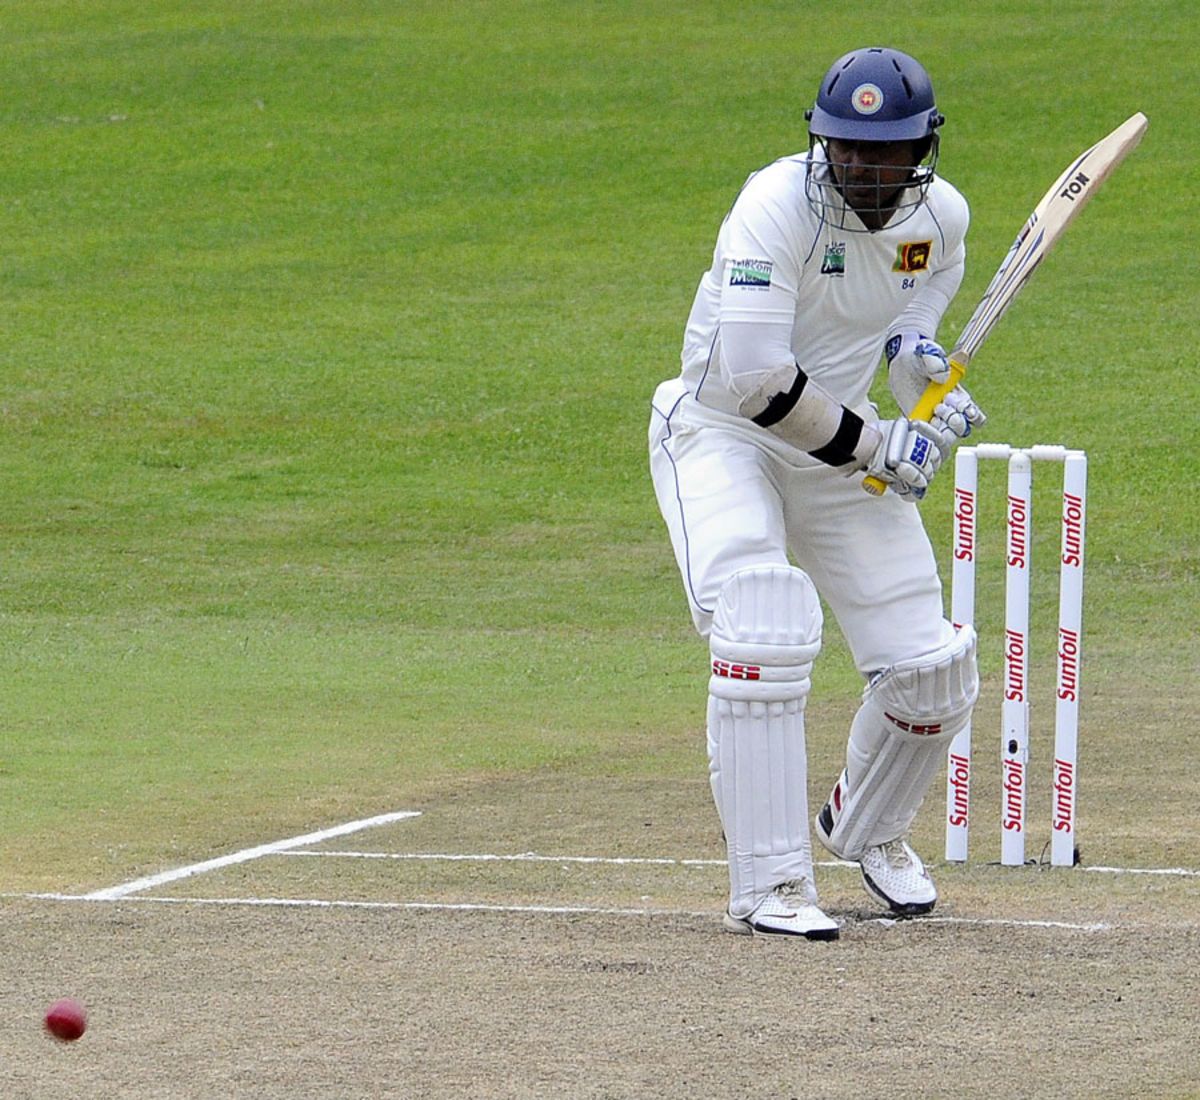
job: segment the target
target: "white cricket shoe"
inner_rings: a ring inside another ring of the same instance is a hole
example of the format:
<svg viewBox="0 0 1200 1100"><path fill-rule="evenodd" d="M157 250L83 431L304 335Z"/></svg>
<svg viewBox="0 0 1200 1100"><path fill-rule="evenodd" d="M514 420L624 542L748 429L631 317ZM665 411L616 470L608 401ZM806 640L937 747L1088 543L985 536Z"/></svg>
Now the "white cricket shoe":
<svg viewBox="0 0 1200 1100"><path fill-rule="evenodd" d="M745 918L737 918L727 911L723 920L724 929L736 934L782 937L799 937L811 940L835 940L839 938L840 930L838 924L821 910L812 900L810 888L804 878L781 883Z"/></svg>
<svg viewBox="0 0 1200 1100"><path fill-rule="evenodd" d="M927 913L933 909L938 896L935 884L920 858L903 837L866 849L859 861L864 887L895 914L901 916L914 916Z"/></svg>
<svg viewBox="0 0 1200 1100"><path fill-rule="evenodd" d="M915 916L927 913L933 909L938 896L935 884L920 858L902 837L866 849L858 860L865 889L898 916ZM843 859L849 858L835 848L830 839L842 798L843 773L830 798L814 821L815 831L819 841L833 854Z"/></svg>

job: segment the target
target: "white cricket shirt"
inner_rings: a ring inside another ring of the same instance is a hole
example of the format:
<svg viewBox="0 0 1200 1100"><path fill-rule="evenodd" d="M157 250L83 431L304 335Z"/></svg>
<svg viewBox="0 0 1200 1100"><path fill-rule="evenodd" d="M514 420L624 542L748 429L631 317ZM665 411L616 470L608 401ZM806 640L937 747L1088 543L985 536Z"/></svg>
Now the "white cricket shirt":
<svg viewBox="0 0 1200 1100"><path fill-rule="evenodd" d="M742 401L762 384L766 364L738 376L722 356L721 325L737 322L761 323L779 333L790 325L790 355L807 376L850 409L863 406L889 334L911 328L931 337L962 279L969 212L965 198L949 183L937 176L913 216L875 232L847 232L832 225L808 203L804 179L811 166L808 153L777 160L750 176L720 228L710 268L701 279L687 324L682 353L682 380L698 403L726 413L745 416ZM772 356L788 355L787 348L775 347ZM819 145L812 155L819 161L823 155Z"/></svg>

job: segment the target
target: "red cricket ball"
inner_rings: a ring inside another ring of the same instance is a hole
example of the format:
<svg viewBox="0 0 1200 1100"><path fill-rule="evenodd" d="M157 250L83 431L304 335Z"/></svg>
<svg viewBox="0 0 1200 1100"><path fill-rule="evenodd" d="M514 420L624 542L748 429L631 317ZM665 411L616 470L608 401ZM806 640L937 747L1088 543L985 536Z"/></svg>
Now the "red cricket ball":
<svg viewBox="0 0 1200 1100"><path fill-rule="evenodd" d="M52 1036L61 1041L73 1041L78 1039L85 1033L87 1022L86 1011L80 1002L72 998L64 998L55 1002L48 1010L45 1017L45 1027Z"/></svg>

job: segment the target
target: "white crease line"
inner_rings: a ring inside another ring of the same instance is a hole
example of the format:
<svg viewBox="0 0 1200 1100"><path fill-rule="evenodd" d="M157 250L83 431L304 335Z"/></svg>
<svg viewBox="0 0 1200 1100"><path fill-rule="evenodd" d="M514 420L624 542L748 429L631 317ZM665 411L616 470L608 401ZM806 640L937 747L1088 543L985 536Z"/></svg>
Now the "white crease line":
<svg viewBox="0 0 1200 1100"><path fill-rule="evenodd" d="M945 917L947 916L923 916L914 920L915 924L926 924L930 923L945 924L1060 929L1089 932L1112 931L1113 925L1106 922L1095 922L1083 923L1030 919ZM899 923L890 918L878 918L881 920Z"/></svg>
<svg viewBox="0 0 1200 1100"><path fill-rule="evenodd" d="M206 861L177 868L83 895L87 900L115 900L194 875L238 864L298 847L316 843L365 829L420 815L420 811L400 811L351 822L330 828L247 849Z"/></svg>
<svg viewBox="0 0 1200 1100"><path fill-rule="evenodd" d="M479 853L475 854L447 853L398 853L367 851L316 850L312 851L293 851L278 853L283 855L300 856L428 861L503 862L539 862L622 865L715 866L726 867L726 860L700 859L680 859L660 857L553 856L530 852L510 854Z"/></svg>
<svg viewBox="0 0 1200 1100"><path fill-rule="evenodd" d="M642 917L679 917L714 920L714 911L693 911L672 909L531 905L510 905L494 903L456 903L334 900L326 899L232 897L216 898L143 895L136 897L106 898L94 894L73 896L56 892L0 896L63 902L116 902L122 904L143 904L382 910L401 911L439 911L558 915L588 915ZM1083 923L1034 919L927 916L910 919L879 917L843 918L843 927L865 924L877 924L887 927L918 927L931 924L1061 930L1093 933L1113 930L1117 925L1105 922ZM1156 927L1130 924L1120 927ZM1169 927L1193 927L1187 924Z"/></svg>
<svg viewBox="0 0 1200 1100"><path fill-rule="evenodd" d="M583 906L508 905L485 903L462 903L355 901L349 900L237 897L215 898L142 895L135 897L102 897L97 893L85 895L71 895L55 893L37 893L18 895L0 895L35 900L70 902L104 902L213 905L263 907L298 907L396 910L477 911L505 913L576 914L635 916L712 917L712 912L693 912L671 909L591 907Z"/></svg>
<svg viewBox="0 0 1200 1100"><path fill-rule="evenodd" d="M473 854L429 853L399 853L360 851L317 850L313 851L287 851L278 854L293 856L328 857L425 861L508 862L537 862L618 865L635 865L727 867L727 861L723 859L683 859L656 857L555 856L530 852L514 854L477 853ZM858 867L856 863L844 861L814 861L814 867Z"/></svg>
<svg viewBox="0 0 1200 1100"><path fill-rule="evenodd" d="M622 857L547 855L531 852L512 854L480 853L473 854L451 853L401 853L343 850L315 850L311 851L282 851L277 854L290 856L404 860L418 861L513 862L536 862L621 865L696 866L726 867L727 863L724 859L688 859L645 857ZM1182 868L1129 868L1079 865L1074 870L1087 872L1119 874L1200 877L1200 871ZM855 868L859 865L851 861L831 860L814 862L813 866L831 868L840 867Z"/></svg>

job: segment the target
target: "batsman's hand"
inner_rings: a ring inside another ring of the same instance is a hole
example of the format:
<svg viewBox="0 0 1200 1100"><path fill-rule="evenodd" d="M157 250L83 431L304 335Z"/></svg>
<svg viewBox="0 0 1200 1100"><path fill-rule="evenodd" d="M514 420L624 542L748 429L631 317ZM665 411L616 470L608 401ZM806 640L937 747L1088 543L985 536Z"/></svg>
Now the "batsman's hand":
<svg viewBox="0 0 1200 1100"><path fill-rule="evenodd" d="M965 388L960 385L948 393L935 408L929 424L938 435L944 460L953 446L970 435L974 429L983 427L987 420L986 415L973 399Z"/></svg>
<svg viewBox="0 0 1200 1100"><path fill-rule="evenodd" d="M865 473L882 481L900 497L913 503L923 498L944 457L942 436L933 424L899 418L879 422L875 426L883 437L866 467Z"/></svg>
<svg viewBox="0 0 1200 1100"><path fill-rule="evenodd" d="M950 376L950 364L946 352L938 343L915 332L894 335L885 345L889 387L899 407L905 416L910 416L930 383L944 384Z"/></svg>
<svg viewBox="0 0 1200 1100"><path fill-rule="evenodd" d="M893 368L915 376L926 382L944 383L949 378L950 368L947 353L937 341L920 333L910 331L894 335L885 346L885 354L890 372Z"/></svg>

